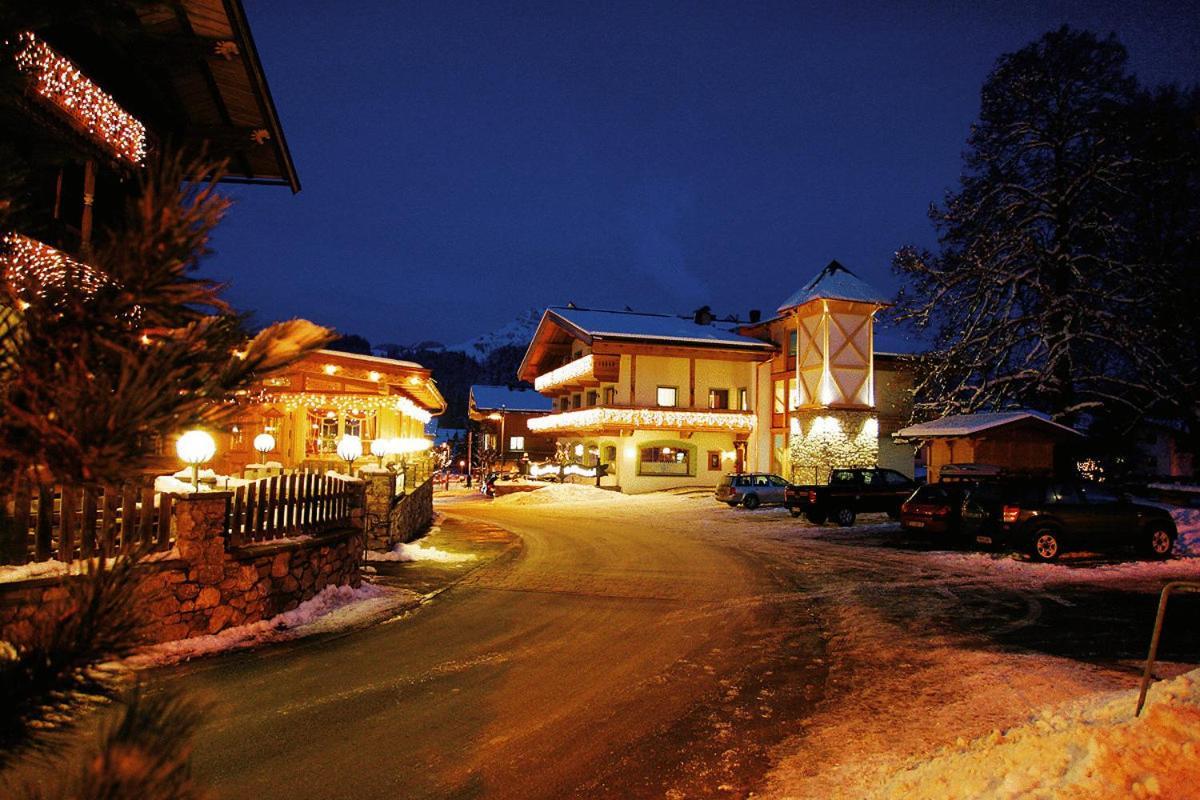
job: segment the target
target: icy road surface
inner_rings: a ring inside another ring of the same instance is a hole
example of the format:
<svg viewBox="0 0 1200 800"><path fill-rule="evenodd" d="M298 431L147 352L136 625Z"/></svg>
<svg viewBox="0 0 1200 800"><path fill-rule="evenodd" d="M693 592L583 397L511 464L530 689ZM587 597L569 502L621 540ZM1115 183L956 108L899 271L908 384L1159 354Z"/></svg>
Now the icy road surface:
<svg viewBox="0 0 1200 800"><path fill-rule="evenodd" d="M333 639L185 667L168 678L209 695L218 704L196 750L198 776L226 797L300 798L545 797L870 797L900 769L947 745L1025 722L1037 708L1101 691L1131 688L1146 647L1158 587L1169 578L1200 578L1200 558L1157 564L1097 559L1050 567L984 554L949 551L903 537L885 517L866 518L853 529L816 528L776 510L731 510L707 497L617 495L579 487L558 487L490 502L474 498L442 506L450 520L504 526L520 535L522 547L480 567L408 619ZM1175 675L1200 658L1194 600L1181 598L1163 646L1164 675Z"/></svg>

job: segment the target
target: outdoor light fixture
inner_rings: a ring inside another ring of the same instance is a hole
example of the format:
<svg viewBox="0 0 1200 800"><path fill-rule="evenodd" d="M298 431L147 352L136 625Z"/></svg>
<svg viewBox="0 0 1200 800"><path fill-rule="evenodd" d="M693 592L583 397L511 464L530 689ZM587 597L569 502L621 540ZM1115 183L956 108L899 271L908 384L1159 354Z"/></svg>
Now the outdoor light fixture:
<svg viewBox="0 0 1200 800"><path fill-rule="evenodd" d="M583 455L584 449L582 444L576 444L574 450L575 457L579 457Z"/></svg>
<svg viewBox="0 0 1200 800"><path fill-rule="evenodd" d="M338 366L333 364L325 364L324 367L324 372L328 375L332 376L338 372Z"/></svg>
<svg viewBox="0 0 1200 800"><path fill-rule="evenodd" d="M381 374L377 371L370 371L368 374L369 379L374 382L379 382L381 379Z"/></svg>
<svg viewBox="0 0 1200 800"><path fill-rule="evenodd" d="M275 437L269 433L264 432L257 435L253 441L253 448L265 459L266 454L274 450L276 445Z"/></svg>
<svg viewBox="0 0 1200 800"><path fill-rule="evenodd" d="M345 435L338 441L336 449L337 455L342 459L347 462L348 473L352 474L353 463L362 456L363 452L361 439L357 436L351 435Z"/></svg>
<svg viewBox="0 0 1200 800"><path fill-rule="evenodd" d="M370 454L378 458L379 466L383 467L383 459L392 452L391 444L392 440L379 438L372 441L370 447Z"/></svg>
<svg viewBox="0 0 1200 800"><path fill-rule="evenodd" d="M177 454L182 461L192 467L193 473L193 490L199 492L199 469L201 464L206 463L214 457L216 450L216 443L212 436L205 431L193 430L187 432L180 436L176 443Z"/></svg>

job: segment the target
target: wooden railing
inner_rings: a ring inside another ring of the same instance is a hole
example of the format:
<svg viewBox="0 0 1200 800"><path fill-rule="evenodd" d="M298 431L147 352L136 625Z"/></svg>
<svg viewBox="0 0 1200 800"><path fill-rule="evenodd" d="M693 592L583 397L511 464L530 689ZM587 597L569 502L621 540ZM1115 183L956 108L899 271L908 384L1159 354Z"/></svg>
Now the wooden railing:
<svg viewBox="0 0 1200 800"><path fill-rule="evenodd" d="M172 495L160 495L151 487L128 484L120 487L41 485L22 484L2 498L9 529L2 534L13 538L5 554L6 560L25 563L56 559L64 562L101 555L112 556L138 551L167 551L173 546L171 523Z"/></svg>
<svg viewBox="0 0 1200 800"><path fill-rule="evenodd" d="M319 532L348 525L361 488L361 483L341 480L313 472L298 472L264 479L236 488L230 501L226 525L228 543L233 546Z"/></svg>

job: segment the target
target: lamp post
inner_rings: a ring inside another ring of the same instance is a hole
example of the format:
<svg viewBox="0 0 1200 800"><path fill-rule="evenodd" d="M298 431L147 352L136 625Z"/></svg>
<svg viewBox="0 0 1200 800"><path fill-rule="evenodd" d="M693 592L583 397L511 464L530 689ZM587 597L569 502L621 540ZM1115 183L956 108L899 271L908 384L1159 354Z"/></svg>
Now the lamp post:
<svg viewBox="0 0 1200 800"><path fill-rule="evenodd" d="M391 441L386 439L378 438L371 441L370 449L371 455L377 457L378 461L378 466L382 469L384 457L388 455L392 452Z"/></svg>
<svg viewBox="0 0 1200 800"><path fill-rule="evenodd" d="M177 440L176 445L177 454L182 461L192 467L193 475L193 492L199 492L199 469L201 464L206 463L212 459L216 451L216 443L212 436L205 431L193 430L185 433Z"/></svg>
<svg viewBox="0 0 1200 800"><path fill-rule="evenodd" d="M261 461L265 464L266 455L275 449L276 441L272 434L264 432L257 435L253 441L254 448L260 455Z"/></svg>
<svg viewBox="0 0 1200 800"><path fill-rule="evenodd" d="M357 436L347 434L338 441L336 449L337 455L347 463L348 474L353 475L353 465L354 461L361 457L363 453L361 439Z"/></svg>

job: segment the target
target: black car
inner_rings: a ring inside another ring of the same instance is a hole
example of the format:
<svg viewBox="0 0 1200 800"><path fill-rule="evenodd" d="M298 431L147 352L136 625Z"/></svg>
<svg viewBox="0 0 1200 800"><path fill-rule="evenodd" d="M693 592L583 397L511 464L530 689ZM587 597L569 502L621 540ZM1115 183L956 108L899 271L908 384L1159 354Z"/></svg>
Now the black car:
<svg viewBox="0 0 1200 800"><path fill-rule="evenodd" d="M961 515L961 526L966 539L981 545L1003 547L1026 552L1039 561L1055 561L1063 552L1071 550L1107 551L1132 548L1151 558L1169 558L1178 532L1168 511L1156 506L1135 502L1127 496L1116 496L1095 485L1041 480L987 482L971 488L965 493Z"/></svg>

